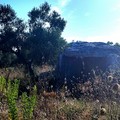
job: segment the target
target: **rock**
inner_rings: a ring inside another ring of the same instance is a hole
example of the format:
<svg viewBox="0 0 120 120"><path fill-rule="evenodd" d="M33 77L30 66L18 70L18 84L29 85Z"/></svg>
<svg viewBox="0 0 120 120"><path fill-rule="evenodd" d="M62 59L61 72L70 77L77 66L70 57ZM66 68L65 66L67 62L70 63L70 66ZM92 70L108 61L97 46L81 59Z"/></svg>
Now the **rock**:
<svg viewBox="0 0 120 120"><path fill-rule="evenodd" d="M106 115L107 112L105 108L103 107L101 107L100 111L100 115Z"/></svg>
<svg viewBox="0 0 120 120"><path fill-rule="evenodd" d="M83 82L87 80L92 80L92 79L94 76L94 74L100 74L102 70L102 72L111 71L109 70L113 69L115 70L120 68L120 47L114 45L110 45L106 43L100 42L75 42L71 43L70 47L66 48L64 52L60 55L58 64L56 68L56 72L59 73L59 77L57 73L57 77L59 78L59 83L62 83L64 80L64 78L67 79L67 82L72 81L76 82L81 81Z"/></svg>

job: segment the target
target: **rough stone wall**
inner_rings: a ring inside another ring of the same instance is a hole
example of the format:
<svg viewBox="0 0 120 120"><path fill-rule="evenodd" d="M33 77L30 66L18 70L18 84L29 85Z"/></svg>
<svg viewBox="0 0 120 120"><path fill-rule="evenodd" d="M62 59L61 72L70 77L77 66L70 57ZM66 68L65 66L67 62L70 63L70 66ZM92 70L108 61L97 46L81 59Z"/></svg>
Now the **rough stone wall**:
<svg viewBox="0 0 120 120"><path fill-rule="evenodd" d="M65 77L68 81L71 80L73 78L79 78L79 82L81 79L81 81L92 80L92 79L94 76L94 70L97 75L98 73L99 75L100 71L105 72L111 69L109 69L110 67L114 69L118 67L119 70L120 66L120 47L112 46L114 45L109 45L105 43L97 42L99 43L95 42L90 43L88 42L74 42L76 43L72 43L70 47L65 50L60 56L59 63L57 67L57 72L58 70L60 80L63 81Z"/></svg>

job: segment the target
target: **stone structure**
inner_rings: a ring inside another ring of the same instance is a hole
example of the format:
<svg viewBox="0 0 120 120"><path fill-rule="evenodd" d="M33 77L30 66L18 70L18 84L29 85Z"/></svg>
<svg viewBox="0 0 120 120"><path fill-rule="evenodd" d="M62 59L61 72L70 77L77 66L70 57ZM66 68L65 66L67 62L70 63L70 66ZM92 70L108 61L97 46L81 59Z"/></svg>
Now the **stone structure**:
<svg viewBox="0 0 120 120"><path fill-rule="evenodd" d="M57 73L59 73L59 77L58 77L60 82L63 81L64 78L68 80L68 81L71 80L77 81L75 80L83 81L83 82L90 79L92 80L94 73L99 74L101 70L103 72L110 70L111 69L119 69L120 67L120 47L101 42L74 42L72 43L71 43L70 47L69 47L60 55L58 65L56 69Z"/></svg>

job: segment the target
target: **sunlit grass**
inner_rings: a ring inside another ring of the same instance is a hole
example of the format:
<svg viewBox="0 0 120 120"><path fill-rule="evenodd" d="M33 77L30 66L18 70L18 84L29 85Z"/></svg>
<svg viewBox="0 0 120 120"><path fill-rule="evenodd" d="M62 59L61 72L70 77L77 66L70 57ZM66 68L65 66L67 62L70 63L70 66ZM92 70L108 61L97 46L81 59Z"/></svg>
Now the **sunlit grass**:
<svg viewBox="0 0 120 120"><path fill-rule="evenodd" d="M15 101L13 100L18 109L16 114L17 114L16 118L19 120L25 120L29 119L38 120L104 120L119 120L120 118L120 93L118 88L120 83L119 78L118 76L113 76L107 75L109 76L96 76L94 82L88 81L84 82L86 83L79 84L79 83L75 86L74 86L77 91L72 93L70 91L66 85L66 82L62 89L58 92L53 91L48 93L46 89L45 91L45 86L41 87L44 88L38 95L31 97L27 96L24 92L21 99L20 95ZM7 90L6 83L4 77L1 77L0 86L0 119L3 120L11 119L9 109L10 111L9 105L10 105L7 98L7 95L10 91L7 94ZM79 98L75 98L74 95L78 93L80 90L81 94ZM15 87L15 93L18 92L18 87ZM113 81L114 79L118 79L117 83ZM35 94L32 90L30 96ZM47 85L45 84L40 84L43 85ZM117 86L116 88L116 84L118 84ZM33 105L32 103L33 100Z"/></svg>

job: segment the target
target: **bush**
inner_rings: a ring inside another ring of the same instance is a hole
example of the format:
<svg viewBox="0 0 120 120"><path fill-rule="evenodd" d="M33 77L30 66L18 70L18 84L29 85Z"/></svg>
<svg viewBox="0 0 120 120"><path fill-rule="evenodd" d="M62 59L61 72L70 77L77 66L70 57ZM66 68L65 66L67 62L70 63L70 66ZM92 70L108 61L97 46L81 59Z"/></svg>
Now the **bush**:
<svg viewBox="0 0 120 120"><path fill-rule="evenodd" d="M25 120L30 120L33 116L33 112L36 102L36 96L37 90L35 85L32 92L32 95L31 96L27 96L27 93L23 93L21 99L20 104L23 106L21 107L23 108L19 108L18 103L17 105L19 99L18 98L19 87L20 81L18 80L13 80L15 81L8 80L8 83L6 83L6 79L5 78L0 76L0 91L1 95L0 93L1 100L0 102L2 101L3 95L6 96L7 100L8 108L9 115L9 119L14 120L19 120L19 113L20 109L22 109L22 119Z"/></svg>

